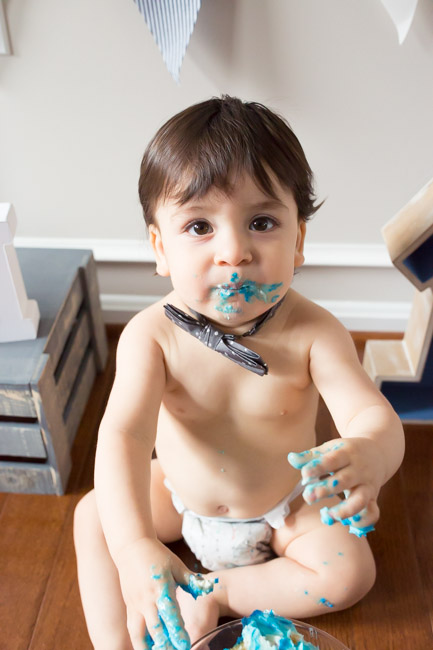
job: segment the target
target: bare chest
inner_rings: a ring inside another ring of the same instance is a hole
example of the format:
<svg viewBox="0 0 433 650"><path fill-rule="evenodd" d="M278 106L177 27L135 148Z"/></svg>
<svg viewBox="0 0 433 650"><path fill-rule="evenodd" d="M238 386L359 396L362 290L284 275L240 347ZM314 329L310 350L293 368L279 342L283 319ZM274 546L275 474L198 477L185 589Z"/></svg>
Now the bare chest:
<svg viewBox="0 0 433 650"><path fill-rule="evenodd" d="M308 369L308 356L301 350L287 346L279 346L275 342L267 340L259 342L247 340L248 346L259 354L268 365L269 371L268 375L260 376L246 369L196 341L184 337L183 345L176 348L167 364L168 376L167 389L164 401L165 408L175 417L182 419L191 417L195 420L253 418L264 420L278 419L285 416L295 417L311 399L314 391Z"/></svg>

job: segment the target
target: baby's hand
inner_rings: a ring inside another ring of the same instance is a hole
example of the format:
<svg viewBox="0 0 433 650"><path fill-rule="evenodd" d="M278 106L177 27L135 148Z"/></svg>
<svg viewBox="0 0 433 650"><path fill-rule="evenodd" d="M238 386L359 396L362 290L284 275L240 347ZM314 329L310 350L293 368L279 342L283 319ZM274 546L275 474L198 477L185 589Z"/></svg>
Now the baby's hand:
<svg viewBox="0 0 433 650"><path fill-rule="evenodd" d="M123 596L127 609L127 625L134 650L149 650L153 646L158 650L189 650L190 643L175 595L177 584L194 596L209 593L213 588L213 583L190 572L177 556L157 540L147 538L138 540L124 549L116 560Z"/></svg>
<svg viewBox="0 0 433 650"><path fill-rule="evenodd" d="M379 518L377 499L383 475L383 464L381 460L381 451L374 441L366 438L345 438L345 439L328 441L322 445L300 453L290 453L287 458L292 466L301 470L302 480L305 487L303 494L304 499L309 505L327 497L332 497L344 492L346 499L331 508L321 508L322 521L330 525L337 521L350 526L349 531L361 536L374 529L373 525Z"/></svg>

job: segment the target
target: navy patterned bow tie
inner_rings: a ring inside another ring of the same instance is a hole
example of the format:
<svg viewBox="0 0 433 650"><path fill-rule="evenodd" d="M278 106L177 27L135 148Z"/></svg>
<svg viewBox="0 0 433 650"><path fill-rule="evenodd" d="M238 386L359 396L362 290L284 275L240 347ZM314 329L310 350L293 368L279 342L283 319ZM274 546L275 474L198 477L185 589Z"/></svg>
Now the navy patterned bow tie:
<svg viewBox="0 0 433 650"><path fill-rule="evenodd" d="M246 369L262 376L268 374L268 366L257 353L243 346L237 339L255 334L275 313L284 300L281 300L270 309L260 316L252 328L240 336L221 332L215 326L211 324L205 316L191 309L196 319L171 304L164 305L165 315L174 323L195 337L205 345Z"/></svg>

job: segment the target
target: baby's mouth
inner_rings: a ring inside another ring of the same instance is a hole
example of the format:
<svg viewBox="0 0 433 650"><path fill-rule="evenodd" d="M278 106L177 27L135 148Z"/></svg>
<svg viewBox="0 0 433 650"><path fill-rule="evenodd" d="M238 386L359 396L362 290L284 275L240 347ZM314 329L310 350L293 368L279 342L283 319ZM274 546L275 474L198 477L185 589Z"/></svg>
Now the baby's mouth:
<svg viewBox="0 0 433 650"><path fill-rule="evenodd" d="M237 273L233 273L230 279L230 282L223 283L216 286L216 289L227 291L239 291L243 287L244 283L239 277Z"/></svg>
<svg viewBox="0 0 433 650"><path fill-rule="evenodd" d="M238 291L243 288L244 283L242 282L238 282L234 283L224 283L216 286L217 289L221 289L227 291Z"/></svg>
<svg viewBox="0 0 433 650"><path fill-rule="evenodd" d="M230 299L235 297L235 303L239 303L240 296L247 303L257 300L267 303L275 303L278 299L280 294L275 292L282 286L281 282L272 284L262 283L247 279L242 280L234 273L229 282L218 285L213 289L215 296L219 299L219 303L215 308L221 311L240 311L239 306L235 307L231 302Z"/></svg>

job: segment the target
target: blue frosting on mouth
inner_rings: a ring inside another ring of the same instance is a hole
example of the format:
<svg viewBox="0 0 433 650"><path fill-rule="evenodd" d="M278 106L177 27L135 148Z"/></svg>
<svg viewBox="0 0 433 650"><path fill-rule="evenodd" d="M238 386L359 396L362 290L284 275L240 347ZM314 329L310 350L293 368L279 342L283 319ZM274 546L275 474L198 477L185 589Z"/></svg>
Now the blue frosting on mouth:
<svg viewBox="0 0 433 650"><path fill-rule="evenodd" d="M256 299L266 303L274 303L279 299L279 294L274 293L278 288L282 286L283 282L270 284L264 283L258 283L248 279L240 281L238 273L233 273L228 283L217 286L212 291L219 299L219 303L214 308L225 313L240 313L241 309L229 302L231 298L241 296L244 298L245 302L249 303Z"/></svg>

